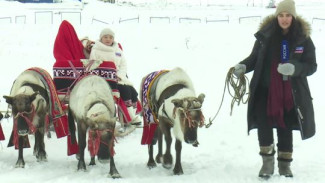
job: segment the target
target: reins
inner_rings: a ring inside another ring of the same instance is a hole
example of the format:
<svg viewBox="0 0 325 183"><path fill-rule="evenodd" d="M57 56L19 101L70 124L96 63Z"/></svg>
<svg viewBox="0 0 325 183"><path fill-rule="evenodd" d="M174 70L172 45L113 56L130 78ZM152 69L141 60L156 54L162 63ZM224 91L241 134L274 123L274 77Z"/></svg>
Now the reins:
<svg viewBox="0 0 325 183"><path fill-rule="evenodd" d="M246 91L247 89L249 90L249 81L248 77L243 74L240 75L239 78L234 75L234 67L230 68L226 76L224 88L221 102L217 111L217 112L212 119L210 117L209 119L209 123L204 126L208 129L212 124L216 117L219 113L224 100L226 89L228 89L228 92L232 98L231 105L230 115L232 115L233 107L236 102L238 105L242 102L244 104L248 103L249 95L249 91ZM248 95L246 101L244 98L245 95ZM232 93L230 88L234 89L233 90Z"/></svg>

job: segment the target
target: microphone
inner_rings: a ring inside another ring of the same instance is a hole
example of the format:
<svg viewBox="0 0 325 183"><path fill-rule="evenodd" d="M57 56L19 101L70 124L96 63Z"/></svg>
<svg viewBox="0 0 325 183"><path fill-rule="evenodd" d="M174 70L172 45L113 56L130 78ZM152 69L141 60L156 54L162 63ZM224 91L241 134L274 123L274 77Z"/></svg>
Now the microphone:
<svg viewBox="0 0 325 183"><path fill-rule="evenodd" d="M281 59L282 63L288 63L289 61L289 47L288 42L287 40L283 40L281 44ZM288 80L288 76L287 75L283 75L283 81L287 81Z"/></svg>

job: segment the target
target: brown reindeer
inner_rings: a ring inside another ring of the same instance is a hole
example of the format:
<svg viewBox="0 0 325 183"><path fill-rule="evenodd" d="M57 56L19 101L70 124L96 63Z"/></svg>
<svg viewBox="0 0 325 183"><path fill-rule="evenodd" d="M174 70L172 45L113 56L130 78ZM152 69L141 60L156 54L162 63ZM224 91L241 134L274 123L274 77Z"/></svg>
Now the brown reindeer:
<svg viewBox="0 0 325 183"><path fill-rule="evenodd" d="M78 170L86 170L86 167L84 157L84 150L86 146L86 142L87 130L88 132L88 148L92 157L91 160L90 165L95 165L94 158L97 154L100 144L109 147L108 155L110 160L110 169L109 174L114 178L119 178L121 177L115 166L114 157L113 158L114 152L113 148L114 144L114 133L116 120L115 113L115 105L111 89L106 81L101 77L94 75L89 75L84 77L76 83L70 94L69 105L69 118L72 117L77 123L79 150L79 155Z"/></svg>
<svg viewBox="0 0 325 183"><path fill-rule="evenodd" d="M152 106L152 111L158 120L159 122L159 126L155 132L155 136L149 146L149 159L147 165L150 168L155 167L156 163L162 163L163 167L170 169L173 163L173 159L171 153L171 147L172 139L171 130L173 127L173 133L176 138L175 146L176 152L176 160L173 172L177 175L183 174L183 171L181 163L181 159L182 141L183 141L194 146L198 146L197 133L197 128L203 126L204 118L201 109L205 94L200 94L197 98L196 96L190 79L186 73L180 68L176 68L159 76L151 86L150 91L151 94L149 102L149 106ZM158 153L155 159L153 157L153 146L156 142L158 138ZM163 155L162 142L163 136L165 137L166 147L165 153ZM147 106L143 106L145 110Z"/></svg>
<svg viewBox="0 0 325 183"><path fill-rule="evenodd" d="M23 148L29 146L28 141L28 135L32 133L35 135L34 155L36 155L37 161L47 161L47 155L45 149L44 139L45 123L46 117L49 112L49 97L45 89L45 87L38 75L31 71L24 71L15 81L12 87L10 96L3 96L12 109L12 114L14 122L12 135L11 135L8 146L14 145L19 151L18 159L16 163L16 167L24 167L25 165L23 154Z"/></svg>

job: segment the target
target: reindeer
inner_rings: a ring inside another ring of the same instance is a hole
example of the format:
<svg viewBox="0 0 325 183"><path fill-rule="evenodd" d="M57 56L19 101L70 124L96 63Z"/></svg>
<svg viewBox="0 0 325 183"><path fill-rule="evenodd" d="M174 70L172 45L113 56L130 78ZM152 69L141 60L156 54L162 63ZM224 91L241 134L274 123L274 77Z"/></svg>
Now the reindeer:
<svg viewBox="0 0 325 183"><path fill-rule="evenodd" d="M10 138L8 146L14 146L19 149L18 159L16 163L16 167L20 167L24 168L25 164L23 156L23 147L29 147L28 136L31 133L35 135L34 155L36 155L37 161L47 161L47 155L45 150L44 137L46 116L49 114L49 97L46 91L45 86L41 80L38 74L32 71L26 70L18 76L13 85L11 91L10 96L3 96L6 100L6 101L12 109L13 121L14 119L13 131Z"/></svg>
<svg viewBox="0 0 325 183"><path fill-rule="evenodd" d="M151 106L153 114L159 123L159 127L155 130L155 135L148 147L149 153L149 159L147 165L150 168L156 167L156 163L162 163L163 167L168 169L172 167L173 159L170 150L172 141L171 130L173 127L173 133L176 139L175 145L176 153L176 160L173 171L175 175L183 174L183 171L181 163L181 159L182 141L183 141L194 146L198 146L197 133L198 127L202 127L204 123L204 118L201 109L205 96L203 93L196 97L192 83L188 75L179 67L158 76L153 82L150 89L149 103L146 107L146 102L142 102L144 109L148 108L148 105ZM153 146L158 139L158 153L155 159L153 157ZM165 154L162 154L162 137L165 136L166 148ZM147 96L143 96L142 99Z"/></svg>
<svg viewBox="0 0 325 183"><path fill-rule="evenodd" d="M74 120L77 122L78 139L79 147L79 155L78 170L86 170L86 167L84 159L84 150L86 146L86 141L87 131L89 132L88 148L92 157L91 160L90 165L95 165L94 157L97 153L100 145L104 145L109 147L110 170L109 173L113 178L119 178L121 177L115 166L114 157L113 159L114 152L113 148L114 144L114 135L116 119L115 114L115 104L111 89L107 82L103 78L96 75L87 75L78 81L70 93L69 106L69 118L72 117L69 123Z"/></svg>

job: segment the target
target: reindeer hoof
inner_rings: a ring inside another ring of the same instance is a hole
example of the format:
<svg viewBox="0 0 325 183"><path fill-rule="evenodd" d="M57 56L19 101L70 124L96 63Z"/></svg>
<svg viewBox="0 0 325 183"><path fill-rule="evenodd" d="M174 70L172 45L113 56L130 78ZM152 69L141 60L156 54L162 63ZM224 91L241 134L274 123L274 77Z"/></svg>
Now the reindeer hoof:
<svg viewBox="0 0 325 183"><path fill-rule="evenodd" d="M17 160L15 167L16 168L24 168L25 164L24 160Z"/></svg>
<svg viewBox="0 0 325 183"><path fill-rule="evenodd" d="M171 169L172 168L172 164L164 164L163 162L162 166L167 169Z"/></svg>
<svg viewBox="0 0 325 183"><path fill-rule="evenodd" d="M162 164L163 162L163 167L167 169L168 169L172 168L173 160L172 155L169 154L169 155L164 154L163 156L163 160Z"/></svg>
<svg viewBox="0 0 325 183"><path fill-rule="evenodd" d="M86 166L84 161L80 161L79 159L78 166L78 170L86 170Z"/></svg>
<svg viewBox="0 0 325 183"><path fill-rule="evenodd" d="M114 179L117 178L121 178L120 174L117 172L118 173L113 173L109 175Z"/></svg>
<svg viewBox="0 0 325 183"><path fill-rule="evenodd" d="M38 162L45 161L46 163L47 159L47 156L45 151L38 151L36 155L37 160Z"/></svg>
<svg viewBox="0 0 325 183"><path fill-rule="evenodd" d="M175 176L176 175L182 175L183 174L183 170L181 165L179 164L180 165L175 164L175 166L173 170Z"/></svg>
<svg viewBox="0 0 325 183"><path fill-rule="evenodd" d="M148 161L147 166L149 169L157 167L157 164L153 161Z"/></svg>
<svg viewBox="0 0 325 183"><path fill-rule="evenodd" d="M109 173L111 177L115 179L116 178L121 178L121 176L117 170L116 168L112 168Z"/></svg>
<svg viewBox="0 0 325 183"><path fill-rule="evenodd" d="M157 163L162 163L163 159L162 155L157 155L155 159Z"/></svg>
<svg viewBox="0 0 325 183"><path fill-rule="evenodd" d="M182 169L180 172L179 170L174 170L174 175L180 175L184 174Z"/></svg>

